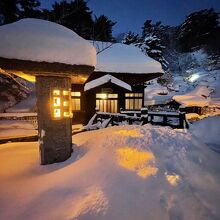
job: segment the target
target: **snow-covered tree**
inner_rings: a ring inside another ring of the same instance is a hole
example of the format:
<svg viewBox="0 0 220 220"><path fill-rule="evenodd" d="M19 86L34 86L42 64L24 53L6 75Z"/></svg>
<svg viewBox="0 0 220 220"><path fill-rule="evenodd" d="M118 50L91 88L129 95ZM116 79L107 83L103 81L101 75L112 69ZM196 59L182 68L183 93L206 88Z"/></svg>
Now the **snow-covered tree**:
<svg viewBox="0 0 220 220"><path fill-rule="evenodd" d="M203 45L207 45L208 44L216 38L216 34L218 33L218 35L220 30L219 23L219 13L215 12L214 9L210 8L212 9L206 9L202 10L192 13L186 17L185 21L180 25L178 33L178 40L180 47L181 51L186 52L191 51Z"/></svg>
<svg viewBox="0 0 220 220"><path fill-rule="evenodd" d="M142 35L139 41L136 45L140 47L142 51L151 57L160 62L164 69L166 70L168 69L167 64L167 62L163 56L163 51L165 48L165 46L161 44L163 33L163 27L165 27L161 25L161 22L158 22L154 24L151 23L151 20L146 20L143 27L142 28Z"/></svg>
<svg viewBox="0 0 220 220"><path fill-rule="evenodd" d="M124 37L122 41L123 44L127 44L128 45L137 43L139 38L139 35L134 33L134 32L129 31Z"/></svg>

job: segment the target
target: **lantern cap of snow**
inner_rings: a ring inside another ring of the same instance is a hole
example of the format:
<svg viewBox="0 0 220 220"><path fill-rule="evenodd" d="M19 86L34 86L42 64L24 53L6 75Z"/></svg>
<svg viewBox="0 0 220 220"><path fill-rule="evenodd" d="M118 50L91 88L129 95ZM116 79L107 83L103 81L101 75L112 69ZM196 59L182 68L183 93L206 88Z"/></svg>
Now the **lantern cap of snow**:
<svg viewBox="0 0 220 220"><path fill-rule="evenodd" d="M7 70L20 71L35 75L70 76L77 75L78 73L83 74L87 74L92 72L96 64L96 49L87 41L68 28L52 22L38 19L34 19L26 18L10 24L4 25L0 27L0 67Z"/></svg>

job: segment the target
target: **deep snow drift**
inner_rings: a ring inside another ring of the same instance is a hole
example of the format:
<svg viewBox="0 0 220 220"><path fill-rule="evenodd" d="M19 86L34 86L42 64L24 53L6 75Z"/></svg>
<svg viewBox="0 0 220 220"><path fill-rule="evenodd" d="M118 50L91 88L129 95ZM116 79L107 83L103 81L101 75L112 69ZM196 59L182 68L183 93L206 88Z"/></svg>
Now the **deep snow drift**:
<svg viewBox="0 0 220 220"><path fill-rule="evenodd" d="M13 220L26 219L47 220L66 219L95 220L99 219L112 220L141 220L152 219L156 220L169 219L185 219L189 220L217 219L220 215L220 207L219 203L220 193L219 183L220 179L220 170L219 155L209 149L183 130L174 130L167 127L146 126L127 126L115 127L78 134L73 137L75 151L70 159L63 163L46 166L39 166L38 149L38 143L12 143L0 145L0 219L8 219Z"/></svg>

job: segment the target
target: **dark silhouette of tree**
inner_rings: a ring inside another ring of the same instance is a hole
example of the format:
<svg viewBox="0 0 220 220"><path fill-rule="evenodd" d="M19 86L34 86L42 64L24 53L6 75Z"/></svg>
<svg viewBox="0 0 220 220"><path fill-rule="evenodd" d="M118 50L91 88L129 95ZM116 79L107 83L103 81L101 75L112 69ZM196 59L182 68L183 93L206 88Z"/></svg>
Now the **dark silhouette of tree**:
<svg viewBox="0 0 220 220"><path fill-rule="evenodd" d="M83 0L76 0L69 2L65 1L61 1L60 3L55 2L54 6L53 4L52 16L51 20L60 24L74 31L78 34L86 39L90 39L92 35L93 28L93 24L92 15L91 17L92 12L87 6L87 2Z"/></svg>
<svg viewBox="0 0 220 220"><path fill-rule="evenodd" d="M18 15L17 0L0 0L0 11L1 19L1 23L4 24L10 23L16 21L18 19Z"/></svg>
<svg viewBox="0 0 220 220"><path fill-rule="evenodd" d="M17 4L19 5L20 10L19 15L20 13L19 18L40 18L41 12L39 9L40 4L39 0L17 0Z"/></svg>
<svg viewBox="0 0 220 220"><path fill-rule="evenodd" d="M93 34L92 39L94 40L107 42L107 41L111 42L114 41L112 34L112 29L116 22L113 22L106 17L105 15L102 15L98 17L95 16L95 18L93 30Z"/></svg>
<svg viewBox="0 0 220 220"><path fill-rule="evenodd" d="M137 43L139 39L139 35L134 33L134 32L129 31L124 37L124 40L123 38L122 43L127 44L128 45Z"/></svg>
<svg viewBox="0 0 220 220"><path fill-rule="evenodd" d="M186 17L185 21L180 25L178 32L178 41L181 51L186 52L190 51L200 46L209 44L212 40L216 38L216 36L219 31L219 20L218 22L219 17L219 13L215 12L214 9L210 8L212 9L207 9L201 10L197 12L192 13Z"/></svg>

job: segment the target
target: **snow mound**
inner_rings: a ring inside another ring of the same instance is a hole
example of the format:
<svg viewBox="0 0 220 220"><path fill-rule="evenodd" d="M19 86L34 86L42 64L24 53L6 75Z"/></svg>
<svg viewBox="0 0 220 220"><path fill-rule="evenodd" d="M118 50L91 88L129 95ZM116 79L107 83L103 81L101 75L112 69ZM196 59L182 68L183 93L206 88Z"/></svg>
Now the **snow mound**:
<svg viewBox="0 0 220 220"><path fill-rule="evenodd" d="M177 101L179 103L183 106L185 107L190 106L197 106L201 107L208 106L211 100L209 96L212 91L208 86L204 85L198 85L194 90L183 95L177 95L173 96L173 100Z"/></svg>
<svg viewBox="0 0 220 220"><path fill-rule="evenodd" d="M220 138L219 140L220 134L220 116L215 116L213 117L208 117L202 120L194 122L192 126L191 124L190 130L197 138L207 144L212 144L219 145L220 148Z"/></svg>
<svg viewBox="0 0 220 220"><path fill-rule="evenodd" d="M124 88L130 91L132 90L130 85L121 80L120 80L115 77L108 74L106 75L101 77L97 79L91 81L85 84L84 91L86 91L99 86L104 84L110 82L114 84L119 86L120 87Z"/></svg>
<svg viewBox="0 0 220 220"><path fill-rule="evenodd" d="M96 50L90 43L79 36L71 30L65 27L55 23L43 20L37 19L29 19L23 19L17 22L1 26L0 29L0 57L14 59L37 61L40 62L45 61L51 63L55 62L74 65L84 65L95 66L96 62Z"/></svg>
<svg viewBox="0 0 220 220"><path fill-rule="evenodd" d="M72 137L75 144L73 156L68 160L62 163L45 166L39 166L38 150L38 143L9 143L0 146L0 205L1 209L0 219L40 219L45 220L49 219L110 220L114 220L179 219L217 219L220 214L219 200L220 196L219 184L220 180L220 172L219 155L211 151L189 134L181 130L174 130L169 127L143 126L128 126L114 127L78 134Z"/></svg>
<svg viewBox="0 0 220 220"><path fill-rule="evenodd" d="M119 43L113 43L95 42L94 45L100 53L97 54L97 65L95 71L114 73L164 73L160 63L153 59L142 53L140 49L132 45L127 45Z"/></svg>

